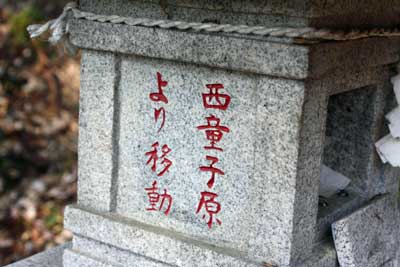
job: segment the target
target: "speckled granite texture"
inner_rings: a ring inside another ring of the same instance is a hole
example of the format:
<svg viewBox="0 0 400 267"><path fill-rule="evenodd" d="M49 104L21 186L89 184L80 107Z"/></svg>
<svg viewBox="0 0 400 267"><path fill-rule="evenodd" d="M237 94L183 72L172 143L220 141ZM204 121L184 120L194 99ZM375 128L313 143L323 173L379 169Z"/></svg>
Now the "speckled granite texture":
<svg viewBox="0 0 400 267"><path fill-rule="evenodd" d="M393 199L392 195L385 195L375 199L366 206L336 222L332 226L333 235L340 265L350 267L376 267L389 262L396 260L396 255L399 245L398 237L399 233L397 199Z"/></svg>
<svg viewBox="0 0 400 267"><path fill-rule="evenodd" d="M327 42L304 45L294 44L292 39L265 38L246 35L196 32L103 23L74 19L69 24L72 43L83 48L80 122L78 206L71 206L66 211L65 227L75 233L74 245L64 255L64 267L87 266L106 266L253 267L275 265L281 267L337 267L337 257L327 229L332 223L357 210L376 194L392 193L391 197L396 198L398 183L398 171L382 164L374 151L374 141L384 133L384 115L390 100L389 65L399 60L400 38L373 38L343 42ZM158 1L84 0L80 3L85 11L160 18L204 20L223 16L222 22L248 23L309 25L316 22L334 23L342 19L346 25L361 25L364 16L371 17L367 24L386 17L388 25L392 23L391 15L396 9L387 12L390 1L371 2L361 15L351 21L361 4L356 1L224 1L170 0L160 7ZM205 118L212 114L219 118L221 125L231 128L218 143L225 149L216 153L219 160L217 166L225 172L217 181L215 186L222 208L218 215L221 223L209 229L201 216L196 213L199 193L207 189L208 176L198 168L205 164L205 135L196 128L206 123ZM145 191L151 184L154 174L146 163L146 154L156 142L169 147L168 157L174 164L159 181L159 188L166 188L174 197L174 205L169 214L147 211L148 197ZM319 171L322 161L335 170L342 172L352 180L351 192L326 200L328 206L318 206ZM206 92L207 84L224 84L221 92L232 97L228 110L205 110L202 95ZM158 89L157 72L169 83L163 88L169 102L161 106L150 101L149 94ZM377 266L390 266L394 260L388 254L378 254L370 259ZM166 109L166 122L162 130L157 132L159 124L153 112L161 107ZM358 225L349 223L351 230ZM384 247L378 243L376 251ZM395 228L393 223L387 229Z"/></svg>
<svg viewBox="0 0 400 267"><path fill-rule="evenodd" d="M38 254L24 260L22 260L13 264L8 265L5 267L63 267L63 263L62 259L64 250L71 247L71 246L70 242L66 244L49 250ZM76 265L76 267L80 266Z"/></svg>
<svg viewBox="0 0 400 267"><path fill-rule="evenodd" d="M207 21L213 21L221 23L278 26L294 26L337 27L358 27L396 25L400 11L400 0L382 0L378 1L372 0L363 1L351 0L338 0L334 1L324 0L249 0L245 1L239 0L200 1L194 0L164 0L160 6L160 0L80 0L81 9L93 12L105 14L116 14L126 16L158 18L168 18L176 20Z"/></svg>

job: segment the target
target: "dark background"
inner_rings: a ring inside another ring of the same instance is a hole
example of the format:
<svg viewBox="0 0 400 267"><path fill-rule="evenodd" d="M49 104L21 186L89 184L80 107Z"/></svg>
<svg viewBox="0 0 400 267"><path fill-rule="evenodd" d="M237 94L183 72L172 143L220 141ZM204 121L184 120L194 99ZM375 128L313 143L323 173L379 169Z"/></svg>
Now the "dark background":
<svg viewBox="0 0 400 267"><path fill-rule="evenodd" d="M76 168L77 152L79 81L79 57L73 58L67 56L61 47L51 47L45 37L31 42L25 29L30 24L46 21L59 15L67 1L21 0L0 0L0 267L69 240L72 234L62 228L64 206L75 200L77 172Z"/></svg>

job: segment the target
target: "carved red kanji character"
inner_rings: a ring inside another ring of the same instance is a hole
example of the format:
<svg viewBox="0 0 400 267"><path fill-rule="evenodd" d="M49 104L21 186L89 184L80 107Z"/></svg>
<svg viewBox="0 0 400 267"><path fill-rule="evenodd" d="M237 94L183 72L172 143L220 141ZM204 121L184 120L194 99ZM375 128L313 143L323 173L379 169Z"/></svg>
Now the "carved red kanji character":
<svg viewBox="0 0 400 267"><path fill-rule="evenodd" d="M157 170L157 164L160 159L161 161L161 165L163 165L163 169L157 174L157 176L161 176L165 174L173 164L171 160L170 160L166 157L172 150L166 144L162 146L161 153L162 151L161 157L158 157L158 153L159 143L157 142L152 145L153 150L149 151L144 154L149 157L148 162L147 160L146 165L152 164L151 170L154 172L158 171Z"/></svg>
<svg viewBox="0 0 400 267"><path fill-rule="evenodd" d="M214 115L210 115L212 116L206 118L207 120L207 125L199 126L196 128L200 130L205 130L207 140L209 140L211 144L212 145L203 147L207 150L212 150L212 149L216 150L223 151L223 149L215 146L215 144L221 141L223 137L224 133L224 132L229 134L230 130L228 127L220 125L220 119L216 117Z"/></svg>
<svg viewBox="0 0 400 267"><path fill-rule="evenodd" d="M202 192L201 194L201 198L197 209L196 214L200 213L200 211L204 208L209 217L208 220L207 224L210 229L211 229L214 223L215 218L215 222L220 225L223 223L218 219L213 217L216 215L221 211L221 204L215 200L218 196L217 194L209 192ZM206 215L204 214L202 218L205 219Z"/></svg>
<svg viewBox="0 0 400 267"><path fill-rule="evenodd" d="M205 86L209 89L209 93L204 93L202 94L203 102L204 107L207 108L223 110L227 110L231 101L231 97L229 95L220 93L219 90L224 89L224 86L221 84L209 84Z"/></svg>
<svg viewBox="0 0 400 267"><path fill-rule="evenodd" d="M200 167L200 171L205 172L211 172L211 178L208 182L207 185L209 188L213 188L215 181L215 175L217 174L222 175L226 174L221 170L219 169L214 167L215 164L218 163L219 159L215 157L210 156L206 156L206 159L210 161L212 161L211 162L210 166L204 166Z"/></svg>
<svg viewBox="0 0 400 267"><path fill-rule="evenodd" d="M155 122L159 122L158 121L160 117L160 115L162 119L160 127L158 131L159 133L163 128L165 124L166 114L166 113L164 108L160 108L158 109L154 109L154 114Z"/></svg>
<svg viewBox="0 0 400 267"><path fill-rule="evenodd" d="M150 93L150 99L155 102L162 102L166 104L168 104L168 100L166 96L164 95L163 91L163 87L165 87L169 84L167 83L169 82L162 80L162 76L161 73L157 72L157 76L158 92L156 93Z"/></svg>
<svg viewBox="0 0 400 267"><path fill-rule="evenodd" d="M171 209L173 200L171 195L168 194L166 189L164 189L164 193L160 195L159 193L159 189L157 186L157 181L154 181L151 188L145 188L145 192L146 190L149 200L150 207L145 209L148 211L161 211L166 203L168 203L168 205L164 212L165 215L168 215ZM160 204L157 210L157 205L160 203ZM160 202L161 199L161 204Z"/></svg>

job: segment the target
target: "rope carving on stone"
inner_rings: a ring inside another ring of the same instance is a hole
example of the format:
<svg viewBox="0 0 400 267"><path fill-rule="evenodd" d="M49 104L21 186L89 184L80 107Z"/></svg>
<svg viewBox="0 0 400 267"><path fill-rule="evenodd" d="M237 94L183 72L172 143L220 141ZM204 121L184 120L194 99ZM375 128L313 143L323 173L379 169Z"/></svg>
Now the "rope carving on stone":
<svg viewBox="0 0 400 267"><path fill-rule="evenodd" d="M61 43L66 47L69 52L74 53L77 49L69 42L68 33L68 20L73 18L94 21L103 23L122 24L133 26L152 27L166 29L173 29L186 31L190 31L213 33L220 33L249 35L280 38L290 38L296 43L312 43L324 41L342 41L353 40L372 37L387 37L400 36L400 32L399 28L391 29L377 28L369 30L364 30L340 31L325 29L319 29L308 27L302 27L298 28L292 27L276 27L254 26L206 23L189 22L166 20L159 20L140 18L125 17L114 15L104 15L81 11L75 2L67 4L59 18L50 21L42 25L32 25L27 28L31 38L36 38L40 36L44 33L50 31L51 35L49 41L54 44Z"/></svg>

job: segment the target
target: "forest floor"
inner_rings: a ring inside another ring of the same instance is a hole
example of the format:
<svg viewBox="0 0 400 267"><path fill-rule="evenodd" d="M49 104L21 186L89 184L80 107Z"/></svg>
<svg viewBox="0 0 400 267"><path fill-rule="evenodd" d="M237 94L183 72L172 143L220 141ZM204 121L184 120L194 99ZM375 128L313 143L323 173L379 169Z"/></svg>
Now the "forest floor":
<svg viewBox="0 0 400 267"><path fill-rule="evenodd" d="M65 1L55 1L25 0L0 2L0 267L7 264L65 242L71 238L71 233L63 229L63 210L66 205L74 201L76 196L78 115L79 85L79 59L68 57L61 48L51 47L45 39L30 41L25 29L27 25L43 21L56 16L60 13Z"/></svg>

